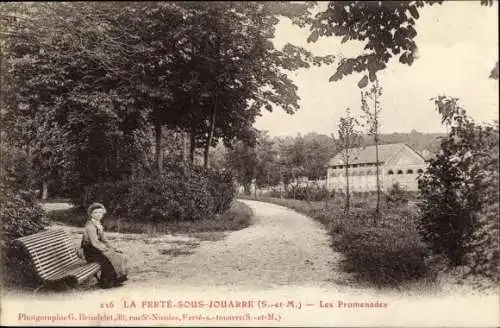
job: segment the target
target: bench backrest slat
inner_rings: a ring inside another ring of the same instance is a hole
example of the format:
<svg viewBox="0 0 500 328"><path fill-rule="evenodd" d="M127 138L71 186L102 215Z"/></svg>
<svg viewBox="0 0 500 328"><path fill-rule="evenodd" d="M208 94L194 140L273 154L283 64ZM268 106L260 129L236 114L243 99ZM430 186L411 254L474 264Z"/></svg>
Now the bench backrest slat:
<svg viewBox="0 0 500 328"><path fill-rule="evenodd" d="M67 247L67 245L66 241L63 241L59 239L54 239L56 240L51 240L49 241L45 244L27 245L28 248L36 252L38 256L41 256L51 250L53 250L56 245L62 247Z"/></svg>
<svg viewBox="0 0 500 328"><path fill-rule="evenodd" d="M63 266L67 264L67 262L73 261L78 259L72 256L65 256L65 254L56 253L49 257L45 257L37 262L35 265L36 267L41 269L44 271L48 271L54 267L59 267Z"/></svg>
<svg viewBox="0 0 500 328"><path fill-rule="evenodd" d="M57 273L72 265L83 262L77 256L74 244L70 235L64 229L52 229L28 236L19 238L16 241L24 246L33 262L36 272L41 279L47 279Z"/></svg>
<svg viewBox="0 0 500 328"><path fill-rule="evenodd" d="M49 238L53 236L64 234L64 231L61 229L50 229L41 232L23 237L18 238L17 240L21 241L25 244L27 245L33 242Z"/></svg>
<svg viewBox="0 0 500 328"><path fill-rule="evenodd" d="M24 242L25 245L31 248L39 248L45 246L50 246L53 241L60 241L63 235L64 234L53 234L47 236L42 239L36 239Z"/></svg>

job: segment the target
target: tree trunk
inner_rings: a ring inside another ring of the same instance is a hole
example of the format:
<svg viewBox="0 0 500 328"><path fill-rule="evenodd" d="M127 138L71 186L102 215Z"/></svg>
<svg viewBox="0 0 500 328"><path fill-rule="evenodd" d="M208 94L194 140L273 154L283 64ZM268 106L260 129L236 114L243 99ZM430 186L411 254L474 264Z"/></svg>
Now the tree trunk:
<svg viewBox="0 0 500 328"><path fill-rule="evenodd" d="M243 183L244 190L244 194L247 195L251 195L250 184L246 183L244 185Z"/></svg>
<svg viewBox="0 0 500 328"><path fill-rule="evenodd" d="M379 164L378 141L378 123L377 100L377 96L375 92L374 113L374 123L375 127L374 132L374 137L376 153L376 176L377 192L377 196L376 211L374 220L374 224L377 225L380 215L380 179Z"/></svg>
<svg viewBox="0 0 500 328"><path fill-rule="evenodd" d="M215 96L215 101L212 113L209 133L205 147L204 154L204 169L208 168L208 161L209 153L214 133L215 127L215 123L217 108L217 93Z"/></svg>
<svg viewBox="0 0 500 328"><path fill-rule="evenodd" d="M120 161L121 160L120 155L120 143L118 135L115 140L115 146L116 150L115 157L115 172L121 172L121 168ZM120 176L121 179L121 174L119 174Z"/></svg>
<svg viewBox="0 0 500 328"><path fill-rule="evenodd" d="M349 174L349 167L348 169L349 162L350 161L346 160L345 172L346 178L346 193L345 204L344 213L347 214L349 213L350 207L350 201Z"/></svg>
<svg viewBox="0 0 500 328"><path fill-rule="evenodd" d="M162 136L162 124L158 122L155 122L155 156L156 170L158 174L161 174L163 170L163 157Z"/></svg>
<svg viewBox="0 0 500 328"><path fill-rule="evenodd" d="M206 170L208 167L208 163L210 147L211 139L209 134L205 143L205 145L203 159L203 165Z"/></svg>
<svg viewBox="0 0 500 328"><path fill-rule="evenodd" d="M48 181L44 179L42 183L42 200L47 200L48 196Z"/></svg>
<svg viewBox="0 0 500 328"><path fill-rule="evenodd" d="M279 166L279 175L280 179L279 182L280 198L281 200L283 197L283 193L282 189L284 185L283 178L282 180L281 164Z"/></svg>
<svg viewBox="0 0 500 328"><path fill-rule="evenodd" d="M190 166L193 166L194 164L194 156L196 148L196 133L194 125L191 127L190 138L190 143L189 162Z"/></svg>
<svg viewBox="0 0 500 328"><path fill-rule="evenodd" d="M376 152L376 175L377 195L376 211L375 220L375 224L379 223L378 222L378 219L380 215L380 176L379 178L380 173L379 170L378 141L375 142Z"/></svg>
<svg viewBox="0 0 500 328"><path fill-rule="evenodd" d="M188 163L188 156L189 150L188 152L189 145L188 147L189 142L188 140L187 133L184 131L181 132L182 140L182 151L181 149L182 155L182 159L184 163Z"/></svg>

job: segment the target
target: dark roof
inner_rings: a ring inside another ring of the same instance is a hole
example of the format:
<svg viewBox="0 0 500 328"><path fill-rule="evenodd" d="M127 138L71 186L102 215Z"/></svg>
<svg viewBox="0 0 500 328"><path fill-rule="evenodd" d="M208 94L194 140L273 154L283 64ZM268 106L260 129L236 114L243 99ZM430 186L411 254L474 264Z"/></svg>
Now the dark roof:
<svg viewBox="0 0 500 328"><path fill-rule="evenodd" d="M376 146L365 146L367 147L350 148L351 155L350 156L350 164L357 164L376 163ZM393 155L398 151L407 145L403 143L395 143L391 144L386 144L378 145L379 158L379 162L385 162ZM343 156L341 151L335 157L330 160L328 164L329 166L336 165L343 165Z"/></svg>

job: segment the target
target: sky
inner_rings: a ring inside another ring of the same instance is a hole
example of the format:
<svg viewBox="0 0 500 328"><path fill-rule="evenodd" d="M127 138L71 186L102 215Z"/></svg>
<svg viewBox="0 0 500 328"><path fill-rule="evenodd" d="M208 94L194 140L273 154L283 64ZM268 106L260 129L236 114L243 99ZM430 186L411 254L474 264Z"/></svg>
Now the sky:
<svg viewBox="0 0 500 328"><path fill-rule="evenodd" d="M476 122L490 122L498 117L498 80L487 78L498 59L498 1L491 7L480 6L479 1L446 1L441 5L427 6L421 9L416 25L417 34L418 57L411 66L400 64L397 57L391 60L384 71L378 73L380 84L383 88L381 120L381 133L409 132L413 129L425 133L446 132L431 98L441 95L445 95L459 98L462 106ZM336 63L330 66L314 67L290 73L289 77L297 84L300 101L300 109L293 115L286 114L281 108L275 108L272 113L264 110L254 125L257 129L268 131L271 136L306 134L310 132L329 134L335 132L338 121L348 106L354 115L360 114L360 90L356 85L363 75L355 73L337 82L328 82L329 77L335 72ZM308 29L302 29L291 24L290 20L283 18L277 27L274 43L276 48L281 49L287 42L301 46L317 55L332 55L355 56L363 53L362 44L355 42L340 43L340 39L335 37L321 38L315 43L307 43Z"/></svg>

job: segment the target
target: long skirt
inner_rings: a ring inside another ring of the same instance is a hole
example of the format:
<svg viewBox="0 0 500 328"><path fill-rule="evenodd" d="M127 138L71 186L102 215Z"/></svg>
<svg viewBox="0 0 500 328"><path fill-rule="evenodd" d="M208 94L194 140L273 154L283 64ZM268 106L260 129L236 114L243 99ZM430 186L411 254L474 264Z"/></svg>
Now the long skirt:
<svg viewBox="0 0 500 328"><path fill-rule="evenodd" d="M102 287L108 288L119 284L126 280L128 272L127 267L127 260L123 255L112 250L108 250L103 252L91 246L88 246L83 249L85 257L88 262L96 262L101 264L101 274L99 284Z"/></svg>

